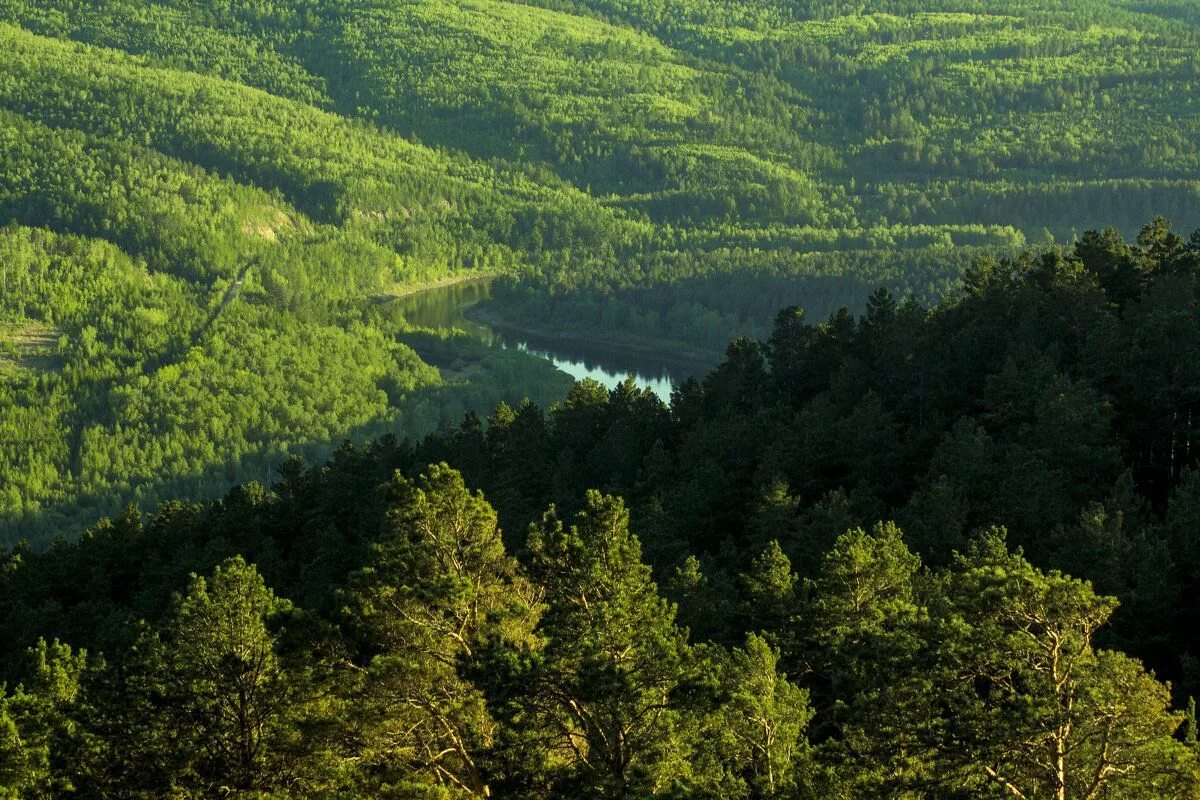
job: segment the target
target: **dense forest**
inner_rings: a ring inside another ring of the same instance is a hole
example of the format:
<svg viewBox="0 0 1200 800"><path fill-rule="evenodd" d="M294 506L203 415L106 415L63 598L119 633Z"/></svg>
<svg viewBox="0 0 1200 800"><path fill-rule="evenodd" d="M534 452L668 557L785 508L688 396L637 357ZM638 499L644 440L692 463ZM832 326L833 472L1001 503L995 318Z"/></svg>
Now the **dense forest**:
<svg viewBox="0 0 1200 800"><path fill-rule="evenodd" d="M246 483L217 501L128 508L75 540L9 550L0 567L0 784L5 797L778 798L1055 798L1200 798L1200 755L1194 697L1200 690L1195 592L1200 582L1200 310L1200 231L1185 239L1158 217L1129 242L1115 229L1085 232L1073 246L975 262L959 290L931 307L876 290L857 315L843 310L815 322L794 306L780 312L768 337L733 341L716 371L678 387L669 405L629 382L611 390L583 381L551 407L505 404L417 441L347 442L322 464L289 458L269 485Z"/></svg>
<svg viewBox="0 0 1200 800"><path fill-rule="evenodd" d="M418 437L502 400L550 405L567 391L564 378L533 359L414 329L387 300L428 284L476 274L500 276L487 314L527 328L708 353L714 364L731 338L767 338L779 307L796 303L819 319L845 305L855 310L877 286L929 305L958 286L973 261L1076 239L1085 225L1114 226L1128 237L1158 212L1189 229L1200 223L1200 19L1191 0L878 0L851 3L768 0L300 0L0 0L0 542L72 534L133 499L149 507L171 497L214 498L236 483L262 477L293 453L320 460L343 438Z"/></svg>

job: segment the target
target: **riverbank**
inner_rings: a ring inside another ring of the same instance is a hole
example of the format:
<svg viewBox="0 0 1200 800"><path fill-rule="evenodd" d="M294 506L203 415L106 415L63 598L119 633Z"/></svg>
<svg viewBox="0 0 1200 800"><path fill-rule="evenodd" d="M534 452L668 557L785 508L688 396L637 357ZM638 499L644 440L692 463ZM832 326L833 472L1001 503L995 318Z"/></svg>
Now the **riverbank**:
<svg viewBox="0 0 1200 800"><path fill-rule="evenodd" d="M445 332L460 331L490 347L520 351L544 360L575 380L592 379L611 389L631 376L639 387L649 389L668 403L674 387L691 377L703 377L721 360L719 354L646 340L625 342L614 336L575 334L565 331L541 330L531 325L513 323L502 315L503 305L491 302L491 279L440 281L442 285L395 298L391 311L413 328ZM456 357L439 348L438 352L421 354L449 367Z"/></svg>
<svg viewBox="0 0 1200 800"><path fill-rule="evenodd" d="M578 334L572 332L547 330L524 324L514 323L481 304L476 304L462 310L463 316L469 320L507 334L523 337L544 342L551 346L556 343L606 350L615 355L631 354L641 358L660 361L674 368L679 372L702 377L716 367L723 358L723 354L698 350L664 349L661 344L642 339L630 339Z"/></svg>
<svg viewBox="0 0 1200 800"><path fill-rule="evenodd" d="M489 281L499 277L500 273L462 273L444 276L440 278L424 282L407 284L399 284L375 297L373 302L380 303L409 297L429 291L447 288L466 283Z"/></svg>

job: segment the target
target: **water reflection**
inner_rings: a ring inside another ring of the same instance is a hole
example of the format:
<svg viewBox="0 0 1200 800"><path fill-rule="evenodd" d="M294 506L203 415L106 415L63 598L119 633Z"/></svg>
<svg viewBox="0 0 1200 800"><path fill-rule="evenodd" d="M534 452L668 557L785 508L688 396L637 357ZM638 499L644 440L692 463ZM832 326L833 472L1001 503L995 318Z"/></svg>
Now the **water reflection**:
<svg viewBox="0 0 1200 800"><path fill-rule="evenodd" d="M557 368L577 380L591 377L610 389L631 376L639 387L648 387L665 401L669 401L671 390L677 383L700 372L699 368L665 358L601 345L567 337L548 337L510 330L467 318L464 311L491 296L491 279L480 279L426 290L394 301L405 318L413 325L435 329L464 331L488 345L520 350L549 361Z"/></svg>

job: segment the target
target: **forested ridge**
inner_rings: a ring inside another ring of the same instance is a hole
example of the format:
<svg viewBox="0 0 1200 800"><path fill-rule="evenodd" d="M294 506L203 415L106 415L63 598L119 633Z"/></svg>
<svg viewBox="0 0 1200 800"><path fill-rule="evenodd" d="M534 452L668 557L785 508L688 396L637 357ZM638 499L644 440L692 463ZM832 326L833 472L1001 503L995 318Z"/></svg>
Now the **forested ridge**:
<svg viewBox="0 0 1200 800"><path fill-rule="evenodd" d="M0 562L0 785L10 797L281 797L1148 798L1200 797L1196 607L1200 399L1200 231L1185 239L1158 217L1129 242L1115 229L1085 232L1076 244L974 263L959 290L931 307L876 290L857 315L843 310L815 322L794 306L781 311L765 340L737 339L716 371L678 387L669 405L629 382L610 391L585 380L547 409L525 400L413 442L390 437L342 446L323 464L288 459L269 486L249 482L215 502L136 507L43 551L17 545Z"/></svg>
<svg viewBox="0 0 1200 800"><path fill-rule="evenodd" d="M1086 225L1115 226L1127 236L1158 212L1191 229L1199 219L1200 21L1190 0L806 3L749 0L727 3L668 0L311 0L283 3L266 0L1 0L0 31L0 541L78 530L133 498L149 506L173 496L208 497L267 472L292 452L323 459L342 437L418 436L474 411L531 396L544 405L562 396L566 382L541 363L413 329L385 300L421 284L466 275L500 275L488 313L518 326L713 354L738 335L765 338L779 306L798 303L820 318L880 287L930 303L957 286L972 260L1077 237ZM449 371L423 361L417 353L450 353Z"/></svg>

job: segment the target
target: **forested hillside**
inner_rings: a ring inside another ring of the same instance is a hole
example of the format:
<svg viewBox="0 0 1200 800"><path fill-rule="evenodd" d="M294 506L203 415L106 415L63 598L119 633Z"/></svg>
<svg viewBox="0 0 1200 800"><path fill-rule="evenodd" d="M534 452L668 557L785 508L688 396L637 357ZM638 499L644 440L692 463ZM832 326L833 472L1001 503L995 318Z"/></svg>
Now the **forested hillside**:
<svg viewBox="0 0 1200 800"><path fill-rule="evenodd" d="M973 259L1036 242L1069 241L1086 225L1113 225L1130 236L1156 212L1190 229L1200 220L1200 19L1191 0L816 3L688 0L306 0L286 3L263 0L0 0L0 541L69 533L132 499L213 496L298 452L319 458L345 436L418 435L500 400L551 403L567 384L542 363L413 330L385 300L430 282L477 274L501 275L488 314L526 327L713 354L737 335L767 336L778 307L797 303L819 318L882 287L929 302L954 288ZM455 369L436 368L417 354L453 349Z"/></svg>
<svg viewBox="0 0 1200 800"><path fill-rule="evenodd" d="M345 444L324 464L288 460L270 485L247 483L215 502L132 507L71 543L8 551L0 568L0 787L6 797L742 798L749 800L1026 798L1140 800L1200 798L1196 711L1200 549L1200 230L1185 240L1160 217L1127 242L1117 230L1085 232L1074 246L977 262L959 290L932 308L875 291L858 316L845 310L811 323L796 307L782 310L766 340L737 339L715 372L679 387L669 405L628 383L611 391L584 381L551 408L503 405L422 440Z"/></svg>

